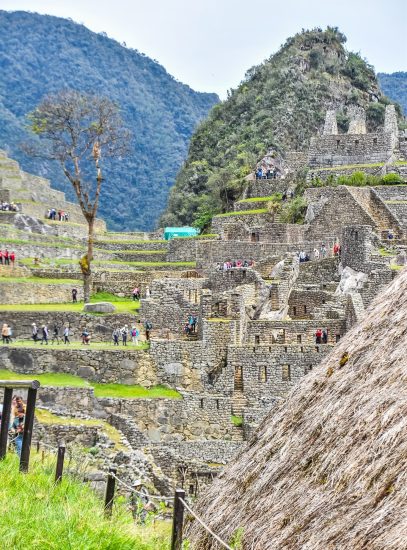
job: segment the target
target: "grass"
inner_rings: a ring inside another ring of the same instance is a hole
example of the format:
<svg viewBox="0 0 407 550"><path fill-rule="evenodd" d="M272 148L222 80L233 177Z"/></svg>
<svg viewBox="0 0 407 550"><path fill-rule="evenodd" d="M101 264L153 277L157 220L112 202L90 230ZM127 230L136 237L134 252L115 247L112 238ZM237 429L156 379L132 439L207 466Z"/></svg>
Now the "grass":
<svg viewBox="0 0 407 550"><path fill-rule="evenodd" d="M233 415L231 417L231 422L237 427L241 427L243 424L243 418L239 416Z"/></svg>
<svg viewBox="0 0 407 550"><path fill-rule="evenodd" d="M35 379L40 381L41 385L57 387L72 387L93 388L96 397L107 398L107 397L133 399L137 398L154 399L182 399L181 394L175 390L164 386L159 385L149 388L145 388L139 385L109 384L103 384L90 382L80 377L71 374L59 373L29 374L20 374L4 369L0 369L0 380L30 380Z"/></svg>
<svg viewBox="0 0 407 550"><path fill-rule="evenodd" d="M112 260L94 260L91 266L101 267L113 265L144 268L142 267L169 267L167 268L176 267L196 267L196 262L165 262L159 261L155 262L151 261L134 261ZM63 259L58 259L52 260L48 259L40 259L40 264L49 264L53 263L57 266L73 266L71 265L79 266L79 260ZM34 258L27 258L20 260L20 263L31 268L43 268L43 265L34 266ZM113 251L109 251L111 254Z"/></svg>
<svg viewBox="0 0 407 550"><path fill-rule="evenodd" d="M396 252L388 250L384 248L380 248L378 251L380 255L380 256L387 257L397 256Z"/></svg>
<svg viewBox="0 0 407 550"><path fill-rule="evenodd" d="M224 323L228 323L233 319L228 318L208 318L207 321L212 322Z"/></svg>
<svg viewBox="0 0 407 550"><path fill-rule="evenodd" d="M263 209L256 209L250 210L234 211L228 212L214 216L214 218L226 217L235 216L254 215L261 214L267 214L268 210L265 208Z"/></svg>
<svg viewBox="0 0 407 550"><path fill-rule="evenodd" d="M250 203L261 202L276 201L280 201L282 197L282 195L278 193L277 193L270 196L260 197L255 197L238 200L237 203Z"/></svg>
<svg viewBox="0 0 407 550"><path fill-rule="evenodd" d="M93 342L89 345L82 344L82 341L73 341L71 338L71 343L66 345L61 343L51 343L51 337L45 349L59 349L80 350L87 351L85 350L102 351L121 351L125 350L127 352L144 350L149 349L149 344L143 341L137 346L132 344L129 337L127 347L121 346L114 346L113 341L105 342ZM28 339L24 340L15 340L8 346L19 348L37 348L41 349L45 346L38 342L34 343L32 339Z"/></svg>
<svg viewBox="0 0 407 550"><path fill-rule="evenodd" d="M210 233L212 234L207 233L209 234L203 234L190 236L180 237L174 237L174 239L212 239L217 238L220 236L218 234Z"/></svg>
<svg viewBox="0 0 407 550"><path fill-rule="evenodd" d="M166 249L154 250L125 250L127 249L120 250L105 250L95 249L96 252L100 252L112 254L119 254L140 255L155 255L166 254L167 250Z"/></svg>
<svg viewBox="0 0 407 550"><path fill-rule="evenodd" d="M0 493L0 507L2 511L2 520L0 524L0 533L1 547L5 549L30 548L30 550L69 550L73 549L94 550L163 550L168 548L169 540L168 532L153 533L150 526L147 532L135 528L134 522L123 498L117 498L114 508L112 521L104 517L104 502L84 483L65 476L60 484L54 484L55 459L48 457L42 464L40 456L33 454L30 463L30 471L26 474L19 474L17 456L9 455L0 464L0 476L2 480L2 489Z"/></svg>
<svg viewBox="0 0 407 550"><path fill-rule="evenodd" d="M145 245L151 243L157 243L166 244L168 241L161 239L152 240L128 239L109 239L103 238L105 239L99 239L97 238L95 242L97 245L110 244L143 244Z"/></svg>
<svg viewBox="0 0 407 550"><path fill-rule="evenodd" d="M10 304L0 305L0 311L43 311L56 312L58 311L83 313L84 304L82 301L75 303L62 303L40 304ZM90 303L101 302L112 302L117 310L113 314L137 314L140 307L140 302L131 300L127 297L120 297L107 292L99 292L91 296ZM110 315L108 314L102 314L88 313L86 314L99 315ZM77 285L78 281L75 282Z"/></svg>
<svg viewBox="0 0 407 550"><path fill-rule="evenodd" d="M100 426L109 438L109 439L115 443L115 449L118 451L127 451L127 447L121 443L121 435L119 431L104 420L98 419L85 419L61 416L55 414L45 409L36 408L35 415L38 421L42 424L46 424L70 426Z"/></svg>
<svg viewBox="0 0 407 550"><path fill-rule="evenodd" d="M389 267L393 270L397 270L395 271L401 270L406 266L394 264L390 264L390 266Z"/></svg>
<svg viewBox="0 0 407 550"><path fill-rule="evenodd" d="M47 240L36 242L38 241L33 241L26 239L8 238L7 236L3 238L2 237L2 241L6 243L11 248L9 245L12 244L21 245L36 246L46 248L67 248L81 250L85 250L85 247L83 246L72 244L69 242L63 242L51 240Z"/></svg>
<svg viewBox="0 0 407 550"><path fill-rule="evenodd" d="M41 284L61 284L78 285L78 280L72 279L56 279L36 277L0 277L0 283L18 283Z"/></svg>

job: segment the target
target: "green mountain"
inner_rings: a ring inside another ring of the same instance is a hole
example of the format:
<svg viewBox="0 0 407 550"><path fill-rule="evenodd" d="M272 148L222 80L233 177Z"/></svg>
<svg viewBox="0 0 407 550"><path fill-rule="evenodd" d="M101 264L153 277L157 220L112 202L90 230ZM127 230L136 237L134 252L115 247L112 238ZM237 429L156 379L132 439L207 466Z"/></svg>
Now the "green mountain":
<svg viewBox="0 0 407 550"><path fill-rule="evenodd" d="M73 195L59 167L26 156L20 148L21 142L27 141L28 134L26 116L39 102L45 94L68 88L104 95L120 105L125 123L132 133L131 151L127 158L106 163L104 167L105 183L100 203L99 215L106 219L110 228L117 230L152 229L166 204L169 190L187 154L188 142L198 122L206 116L209 110L219 100L216 94L198 93L173 78L156 62L135 50L130 49L107 37L105 33L97 34L70 20L32 13L0 11L0 148L6 149L10 156L18 160L25 170L51 179L54 186Z"/></svg>
<svg viewBox="0 0 407 550"><path fill-rule="evenodd" d="M368 127L374 129L383 122L385 106L390 101L381 93L373 68L357 54L347 52L344 47L346 37L335 28L326 28L302 32L287 40L280 50L263 63L250 69L237 89L231 91L227 100L215 106L205 121L201 123L191 140L188 158L177 178L176 184L171 191L167 210L162 219L162 224L195 223L201 226L210 219L211 214L230 209L234 200L241 195L246 175L252 171L257 160L272 146L282 153L287 150L304 150L311 138L322 126L327 108L333 106L339 109L338 122L340 130L346 130L348 122L346 107L353 105L366 107Z"/></svg>
<svg viewBox="0 0 407 550"><path fill-rule="evenodd" d="M403 109L405 114L407 114L407 72L397 72L390 74L382 73L378 73L378 78L381 88L388 97L397 102L401 105Z"/></svg>

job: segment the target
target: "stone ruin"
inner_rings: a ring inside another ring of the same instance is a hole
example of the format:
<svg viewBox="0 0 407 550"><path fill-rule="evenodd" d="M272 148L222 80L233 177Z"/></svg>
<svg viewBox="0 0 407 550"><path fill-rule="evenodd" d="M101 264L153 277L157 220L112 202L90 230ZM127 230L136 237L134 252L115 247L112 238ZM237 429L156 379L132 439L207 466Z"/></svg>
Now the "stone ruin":
<svg viewBox="0 0 407 550"><path fill-rule="evenodd" d="M147 478L156 489L165 492L179 483L195 496L250 437L270 408L281 401L294 386L328 354L353 324L358 322L375 296L397 275L399 258L405 258L407 247L407 186L394 185L370 187L310 187L304 194L309 207L304 224L288 224L272 218L265 205L269 196L294 187L293 171L287 170L272 180L250 180L243 200L236 202L233 215L213 217L211 235L163 242L158 234L108 234L100 223L95 245L97 262L93 277L93 289L128 295L137 284L143 292L138 319L153 322L150 349L85 350L2 346L0 352L2 367L21 373L57 372L74 374L94 383L139 384L147 388L160 384L179 390L180 399L121 399L96 397L92 388L41 388L39 403L57 415L102 419L120 432L127 450L116 460L130 479L132 469ZM54 229L46 235L22 233L12 216L5 214L2 225L5 239L20 239L15 246L18 259L28 260L35 254L49 260L56 255L68 261L64 266L46 263L33 270L38 280L34 295L33 284L7 283L7 273L3 266L0 294L3 303L49 302L52 295L56 301L69 301L70 286L45 283L46 278L80 280L79 268L68 260L81 254L70 239L81 243L80 225ZM384 132L373 134L365 133L364 116L358 111L350 134L338 134L334 111L328 111L323 134L313 139L308 153L292 152L285 156L297 168L307 164L320 173L333 167L346 172L349 163L366 165L386 162L394 155L400 156L404 146L394 127L394 109L387 107ZM32 322L69 325L75 340L86 325L95 342L110 339L114 326L134 323L135 316L110 312L96 317L88 313L19 311L1 311L2 321L12 326L16 338L26 338ZM198 316L197 332L187 336L183 329L191 313ZM1 192L15 198L14 181L3 177ZM327 329L327 343L316 341L316 329ZM0 172L9 170L10 161L4 155L0 160ZM147 264L142 267L132 267L135 256ZM332 254L336 242L342 247L340 256ZM298 252L302 251L310 260L299 263ZM239 261L242 267L226 267L227 262ZM23 175L20 183L34 180ZM150 296L144 294L148 285ZM151 258L158 259L154 267Z"/></svg>

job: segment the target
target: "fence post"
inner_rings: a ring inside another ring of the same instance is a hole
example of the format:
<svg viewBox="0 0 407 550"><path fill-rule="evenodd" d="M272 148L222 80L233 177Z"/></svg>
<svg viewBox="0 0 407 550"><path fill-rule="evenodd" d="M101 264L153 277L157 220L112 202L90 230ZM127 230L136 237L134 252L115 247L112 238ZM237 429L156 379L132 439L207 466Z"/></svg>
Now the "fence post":
<svg viewBox="0 0 407 550"><path fill-rule="evenodd" d="M107 481L105 497L105 513L107 517L111 517L114 499L115 487L116 481L115 476L118 469L111 467L108 474Z"/></svg>
<svg viewBox="0 0 407 550"><path fill-rule="evenodd" d="M32 432L34 419L35 405L37 394L37 388L30 387L28 390L26 410L24 425L24 429L22 447L20 461L20 471L24 472L28 471L31 444Z"/></svg>
<svg viewBox="0 0 407 550"><path fill-rule="evenodd" d="M7 450L8 434L10 422L11 407L12 403L12 398L13 388L4 388L4 395L2 415L0 437L0 459L2 459L6 456Z"/></svg>
<svg viewBox="0 0 407 550"><path fill-rule="evenodd" d="M172 532L171 546L171 550L182 550L182 534L183 530L184 510L184 506L180 499L180 498L185 499L185 491L181 489L176 489L174 499L173 521Z"/></svg>
<svg viewBox="0 0 407 550"><path fill-rule="evenodd" d="M61 442L58 446L57 462L56 467L55 483L60 483L62 479L64 463L65 449L65 443Z"/></svg>

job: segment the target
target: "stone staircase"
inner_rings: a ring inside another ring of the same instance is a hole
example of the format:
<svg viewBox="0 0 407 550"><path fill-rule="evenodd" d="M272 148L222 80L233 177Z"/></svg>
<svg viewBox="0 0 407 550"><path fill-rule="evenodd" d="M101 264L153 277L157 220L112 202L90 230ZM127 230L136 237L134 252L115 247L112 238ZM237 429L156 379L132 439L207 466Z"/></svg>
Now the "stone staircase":
<svg viewBox="0 0 407 550"><path fill-rule="evenodd" d="M247 406L247 399L242 391L236 391L236 389L233 393L231 401L231 406L232 414L236 416L242 416L244 408Z"/></svg>
<svg viewBox="0 0 407 550"><path fill-rule="evenodd" d="M377 230L382 231L391 230L396 237L401 237L402 231L397 219L392 214L380 197L374 190L368 187L354 187L348 186L347 190L354 199L364 210L372 220Z"/></svg>

